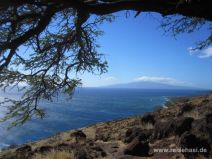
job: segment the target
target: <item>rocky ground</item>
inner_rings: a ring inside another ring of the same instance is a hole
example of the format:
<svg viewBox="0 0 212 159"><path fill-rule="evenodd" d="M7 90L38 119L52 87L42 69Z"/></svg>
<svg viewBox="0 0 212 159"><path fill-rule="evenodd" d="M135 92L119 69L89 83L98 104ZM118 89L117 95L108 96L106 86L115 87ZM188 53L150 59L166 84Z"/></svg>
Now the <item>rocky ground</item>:
<svg viewBox="0 0 212 159"><path fill-rule="evenodd" d="M116 121L101 123L84 128L61 133L57 135L47 139L31 143L3 151L1 155L2 159L93 159L97 158L114 159L137 159L142 158L165 159L169 159L173 158L178 159L189 158L212 158L212 95L206 96L191 97L175 98L166 104L167 108L159 109L152 113L149 113L142 116L129 117L129 118ZM170 151L168 152L156 152L158 151Z"/></svg>

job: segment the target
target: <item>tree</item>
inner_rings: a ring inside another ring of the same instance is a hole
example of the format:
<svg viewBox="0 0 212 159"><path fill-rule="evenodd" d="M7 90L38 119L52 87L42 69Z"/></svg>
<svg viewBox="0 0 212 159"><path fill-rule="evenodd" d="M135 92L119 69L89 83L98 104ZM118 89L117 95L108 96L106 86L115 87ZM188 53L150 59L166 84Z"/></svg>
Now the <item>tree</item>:
<svg viewBox="0 0 212 159"><path fill-rule="evenodd" d="M75 87L81 84L80 79L73 78L73 73L88 71L92 73L97 71L101 74L107 71L107 63L104 59L104 55L97 52L98 45L96 42L97 37L103 33L97 27L105 21L112 21L114 18L113 13L120 11L129 10L136 11L135 17L142 12L157 12L167 17L162 25L167 31L171 30L175 33L186 32L191 32L200 27L207 21L211 21L212 17L210 3L209 1L199 0L73 0L57 0L53 1L45 0L0 0L0 87L5 89L10 86L19 88L23 93L21 100L6 99L0 105L7 105L8 111L6 115L2 120L14 119L12 125L22 124L34 116L38 116L43 117L45 114L43 110L38 107L40 99L52 100L59 93L63 92L71 95ZM202 42L200 49L211 44L211 36L206 40ZM27 83L27 87L19 87L20 83ZM177 14L185 16L186 17L172 18ZM25 52L19 52L23 47L29 49ZM181 25L172 25L173 22Z"/></svg>

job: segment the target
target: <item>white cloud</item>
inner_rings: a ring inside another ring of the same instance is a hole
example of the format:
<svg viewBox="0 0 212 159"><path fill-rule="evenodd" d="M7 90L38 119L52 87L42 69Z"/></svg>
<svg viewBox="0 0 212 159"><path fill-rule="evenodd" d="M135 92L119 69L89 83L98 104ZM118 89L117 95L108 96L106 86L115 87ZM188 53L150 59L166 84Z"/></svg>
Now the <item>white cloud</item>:
<svg viewBox="0 0 212 159"><path fill-rule="evenodd" d="M200 52L202 53L198 56L201 58L211 58L212 56L212 47L210 47L206 49Z"/></svg>
<svg viewBox="0 0 212 159"><path fill-rule="evenodd" d="M106 77L105 80L108 81L113 81L117 79L117 78L113 76L108 76L110 77Z"/></svg>
<svg viewBox="0 0 212 159"><path fill-rule="evenodd" d="M201 51L192 50L194 49L190 47L189 49L188 47L188 50L190 54L191 55L198 54L196 55L200 58L212 58L212 46L210 47L208 47L208 48Z"/></svg>
<svg viewBox="0 0 212 159"><path fill-rule="evenodd" d="M169 77L152 76L140 76L142 77L135 78L134 81L138 81L151 82L165 83L168 84L179 85L186 84L185 82L176 80L176 79Z"/></svg>
<svg viewBox="0 0 212 159"><path fill-rule="evenodd" d="M190 47L186 50L188 51L190 55L192 55L198 52L198 51L191 47Z"/></svg>

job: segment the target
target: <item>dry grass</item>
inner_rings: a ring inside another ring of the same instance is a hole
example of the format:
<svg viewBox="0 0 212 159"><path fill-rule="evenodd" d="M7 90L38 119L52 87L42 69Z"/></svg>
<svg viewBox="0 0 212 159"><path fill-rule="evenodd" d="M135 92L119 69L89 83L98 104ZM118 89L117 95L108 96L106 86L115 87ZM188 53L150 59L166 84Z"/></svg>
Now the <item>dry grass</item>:
<svg viewBox="0 0 212 159"><path fill-rule="evenodd" d="M87 127L89 128L85 128L83 132L86 134L86 138L88 139L95 140L96 134L96 129L93 127Z"/></svg>
<svg viewBox="0 0 212 159"><path fill-rule="evenodd" d="M0 150L0 159L4 158L3 157L2 153L1 152Z"/></svg>
<svg viewBox="0 0 212 159"><path fill-rule="evenodd" d="M32 159L74 159L73 155L74 154L66 151L60 151L52 150L52 151L45 154L36 154L34 158Z"/></svg>
<svg viewBox="0 0 212 159"><path fill-rule="evenodd" d="M46 139L43 139L39 141L33 142L30 144L34 150L35 149L41 147L45 145L47 145L56 146L65 142L66 143L71 143L75 141L75 138L71 138L70 135L70 134L75 131L72 130L70 131L64 132L51 137Z"/></svg>
<svg viewBox="0 0 212 159"><path fill-rule="evenodd" d="M190 117L196 120L201 118L201 117L197 110L192 110L188 112L186 112L182 115L185 117Z"/></svg>
<svg viewBox="0 0 212 159"><path fill-rule="evenodd" d="M149 130L154 128L154 125L152 123L146 122L148 123L142 122L141 127L144 129Z"/></svg>
<svg viewBox="0 0 212 159"><path fill-rule="evenodd" d="M14 156L15 155L15 149L5 150L3 152L0 152L0 159L3 159L7 157L7 158L16 158ZM7 156L5 157L5 156Z"/></svg>

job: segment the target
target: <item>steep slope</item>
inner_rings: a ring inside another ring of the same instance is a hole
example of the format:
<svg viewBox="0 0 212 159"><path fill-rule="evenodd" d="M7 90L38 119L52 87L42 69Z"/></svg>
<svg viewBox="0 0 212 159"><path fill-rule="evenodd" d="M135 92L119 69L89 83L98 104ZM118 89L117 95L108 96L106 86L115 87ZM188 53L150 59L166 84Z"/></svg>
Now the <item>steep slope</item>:
<svg viewBox="0 0 212 159"><path fill-rule="evenodd" d="M65 132L49 138L10 149L3 151L1 155L2 159L46 159L50 158L59 159L93 159L97 158L114 159L137 159L141 158L164 159L176 158L180 159L187 158L212 158L212 95L207 96L189 97L177 98L173 99L166 104L167 108L162 108L154 112L140 116L135 116L120 120L102 123L79 129Z"/></svg>

